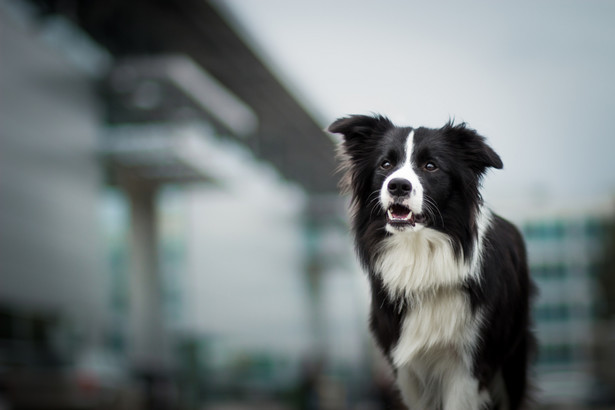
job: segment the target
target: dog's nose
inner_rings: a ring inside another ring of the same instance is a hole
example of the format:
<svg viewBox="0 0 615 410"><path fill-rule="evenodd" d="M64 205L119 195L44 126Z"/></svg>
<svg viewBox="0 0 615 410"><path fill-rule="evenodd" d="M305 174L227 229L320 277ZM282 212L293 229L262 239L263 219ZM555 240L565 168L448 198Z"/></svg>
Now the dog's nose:
<svg viewBox="0 0 615 410"><path fill-rule="evenodd" d="M400 197L409 195L412 189L411 183L407 179L401 178L395 178L389 182L387 187L388 191L391 195Z"/></svg>

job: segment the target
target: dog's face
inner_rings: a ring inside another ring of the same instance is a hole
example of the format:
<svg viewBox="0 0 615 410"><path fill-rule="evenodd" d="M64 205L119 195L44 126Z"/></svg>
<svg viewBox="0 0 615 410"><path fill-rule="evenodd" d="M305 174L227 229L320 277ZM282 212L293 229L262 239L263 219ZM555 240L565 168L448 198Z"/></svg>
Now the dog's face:
<svg viewBox="0 0 615 410"><path fill-rule="evenodd" d="M426 227L441 229L450 217L448 211L454 208L468 208L480 201L479 186L481 177L488 167L502 168L502 163L498 155L484 142L484 138L465 126L448 124L439 129L397 127L384 117L352 116L337 120L329 128L330 132L342 134L344 138L340 148L340 156L345 173L342 183L343 188L352 194L355 218L360 218L381 224L387 232L393 234L418 231Z"/></svg>

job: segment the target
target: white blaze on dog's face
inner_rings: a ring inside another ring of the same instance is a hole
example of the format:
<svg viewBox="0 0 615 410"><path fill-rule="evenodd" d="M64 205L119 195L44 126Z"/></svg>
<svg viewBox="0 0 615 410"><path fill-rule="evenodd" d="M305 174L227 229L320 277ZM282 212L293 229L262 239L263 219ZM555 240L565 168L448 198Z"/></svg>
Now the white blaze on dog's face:
<svg viewBox="0 0 615 410"><path fill-rule="evenodd" d="M410 130L406 142L403 157L395 170L384 180L380 192L380 201L383 208L386 212L387 221L386 228L388 232L393 233L408 230L417 231L423 228L423 214L424 190L420 179L415 169L416 165L413 162L414 130ZM394 167L393 163L388 159L384 159L380 167L386 170L389 167Z"/></svg>

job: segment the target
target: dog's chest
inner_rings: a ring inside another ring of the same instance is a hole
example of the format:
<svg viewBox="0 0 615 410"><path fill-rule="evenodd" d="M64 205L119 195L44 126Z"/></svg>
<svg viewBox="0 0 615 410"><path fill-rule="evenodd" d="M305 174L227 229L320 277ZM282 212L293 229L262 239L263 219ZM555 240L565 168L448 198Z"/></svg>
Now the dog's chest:
<svg viewBox="0 0 615 410"><path fill-rule="evenodd" d="M480 322L479 315L472 311L468 295L462 288L444 288L425 294L413 301L401 323L400 337L391 352L391 360L397 368L412 363L416 357L428 357L433 355L434 359L446 352L452 352L461 357L467 356L473 351L477 338Z"/></svg>
<svg viewBox="0 0 615 410"><path fill-rule="evenodd" d="M462 286L467 279L477 274L474 264L466 263L455 252L449 237L440 232L427 228L409 235L393 235L384 241L375 265L375 273L381 278L383 286L391 301L402 301L407 307L404 315L399 323L399 336L396 344L391 347L390 354L393 364L397 367L407 365L417 357L442 357L442 351L450 352L459 357L467 357L474 350L480 323L480 313L472 310L469 296Z"/></svg>
<svg viewBox="0 0 615 410"><path fill-rule="evenodd" d="M384 286L392 299L403 298L409 298L416 294L422 294L439 288L455 286L461 283L472 274L472 269L455 252L448 236L432 229L426 228L411 235L394 235L383 241L381 248L374 267L375 272L381 277Z"/></svg>

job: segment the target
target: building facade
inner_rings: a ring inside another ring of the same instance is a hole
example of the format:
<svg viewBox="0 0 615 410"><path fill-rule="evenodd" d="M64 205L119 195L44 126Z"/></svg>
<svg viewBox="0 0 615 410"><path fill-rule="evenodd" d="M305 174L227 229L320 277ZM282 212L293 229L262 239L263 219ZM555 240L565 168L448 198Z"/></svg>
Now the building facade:
<svg viewBox="0 0 615 410"><path fill-rule="evenodd" d="M521 224L527 245L530 270L539 290L534 305L534 323L539 343L539 348L536 360L536 374L542 402L570 403L591 401L595 398L599 384L595 374L594 351L597 342L596 337L597 312L604 296L598 278L604 245L605 227L608 219L603 215L591 212L569 216L532 218Z"/></svg>

